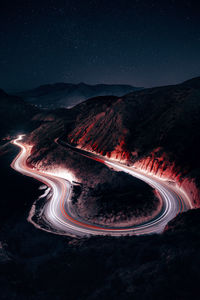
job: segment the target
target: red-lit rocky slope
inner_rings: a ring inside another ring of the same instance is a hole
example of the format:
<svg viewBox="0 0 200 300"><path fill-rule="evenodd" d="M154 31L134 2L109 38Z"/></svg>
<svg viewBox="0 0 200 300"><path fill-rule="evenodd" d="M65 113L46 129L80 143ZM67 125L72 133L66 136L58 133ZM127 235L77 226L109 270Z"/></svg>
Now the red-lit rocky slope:
<svg viewBox="0 0 200 300"><path fill-rule="evenodd" d="M176 180L186 188L192 195L194 206L199 206L199 188L200 161L199 157L200 143L200 77L199 77L177 85L154 88L132 93L120 98L116 97L98 97L87 101L77 106L79 113L77 117L72 130L66 138L71 143L76 146L105 155L111 158L134 163L138 166L155 174Z"/></svg>

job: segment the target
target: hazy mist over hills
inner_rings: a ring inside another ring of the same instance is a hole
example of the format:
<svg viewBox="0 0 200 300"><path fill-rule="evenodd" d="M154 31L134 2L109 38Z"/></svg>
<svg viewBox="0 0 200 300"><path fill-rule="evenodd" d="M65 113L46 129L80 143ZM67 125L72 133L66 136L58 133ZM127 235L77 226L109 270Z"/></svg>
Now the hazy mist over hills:
<svg viewBox="0 0 200 300"><path fill-rule="evenodd" d="M128 85L124 85L112 84L114 85L103 84L91 85L83 83L76 84L64 83L56 83L54 84L49 84L40 86L37 88L25 91L18 93L24 100L37 106L45 108L51 108L64 107L68 108L73 106L87 99L92 97L109 95L122 96L125 94L138 90L143 89L141 88Z"/></svg>

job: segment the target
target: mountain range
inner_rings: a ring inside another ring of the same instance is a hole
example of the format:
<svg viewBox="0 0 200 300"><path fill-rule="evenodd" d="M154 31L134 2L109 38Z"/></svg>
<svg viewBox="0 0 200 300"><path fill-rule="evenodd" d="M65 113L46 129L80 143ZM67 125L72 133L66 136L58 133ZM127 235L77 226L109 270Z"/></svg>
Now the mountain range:
<svg viewBox="0 0 200 300"><path fill-rule="evenodd" d="M51 84L43 85L31 90L23 91L16 94L21 97L26 101L33 104L39 107L46 108L51 108L63 107L68 108L72 107L81 102L89 98L99 96L110 95L121 96L134 91L142 89L142 88L135 87L130 85L114 85L103 84L91 85L83 83L76 84L64 83L57 83Z"/></svg>

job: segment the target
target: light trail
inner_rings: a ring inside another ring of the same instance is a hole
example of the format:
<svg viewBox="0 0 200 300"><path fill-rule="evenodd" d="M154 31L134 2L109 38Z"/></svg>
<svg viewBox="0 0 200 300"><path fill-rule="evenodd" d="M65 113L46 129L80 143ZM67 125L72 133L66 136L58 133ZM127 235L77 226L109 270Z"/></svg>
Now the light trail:
<svg viewBox="0 0 200 300"><path fill-rule="evenodd" d="M52 196L41 209L39 213L40 217L40 222L33 221L35 214L35 202L29 214L28 220L36 227L56 234L77 236L104 235L120 236L125 235L142 235L146 234L159 233L163 231L167 223L179 213L188 209L191 208L190 202L185 194L176 186L172 187L165 182L146 174L141 173L137 170L103 158L99 159L99 156L87 152L79 149L74 148L67 144L62 142L62 145L73 149L80 154L86 156L91 159L97 160L115 169L116 170L125 172L145 182L158 191L162 201L162 210L153 218L151 220L138 225L126 227L106 227L89 223L74 215L71 206L71 196L73 185L70 181L55 175L28 167L26 162L32 148L22 142L23 136L21 135L12 142L22 150L19 153L13 161L11 165L15 170L27 176L32 177L43 183L51 189Z"/></svg>

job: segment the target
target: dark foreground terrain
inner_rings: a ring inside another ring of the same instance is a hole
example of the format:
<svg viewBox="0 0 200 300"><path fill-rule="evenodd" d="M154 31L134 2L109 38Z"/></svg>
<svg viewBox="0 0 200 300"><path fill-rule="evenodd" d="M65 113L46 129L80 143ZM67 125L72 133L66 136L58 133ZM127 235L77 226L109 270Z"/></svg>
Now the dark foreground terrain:
<svg viewBox="0 0 200 300"><path fill-rule="evenodd" d="M36 229L25 220L33 200L39 195L37 191L38 183L7 168L7 164L11 161L11 153L6 156L0 158L2 169L0 176L2 186L0 208L1 226L0 239L1 243L0 270L0 281L1 299L111 299L197 299L199 294L200 266L200 210L190 211L179 216L168 225L168 229L161 235L156 235L140 237L126 237L122 238L98 237L82 240L78 240L50 234Z"/></svg>
<svg viewBox="0 0 200 300"><path fill-rule="evenodd" d="M9 167L18 150L6 143L10 137L22 132L28 133L26 141L34 146L28 162L40 168L66 167L82 180L82 194L79 198L77 204L97 203L98 210L96 215L115 210L115 214L120 210L126 215L132 209L131 202L134 192L142 189L143 196L148 194L151 202L155 199L151 190L146 190L134 183L128 175L117 173L96 162L87 163L85 159L78 159L75 153L68 152L55 142L56 137L60 137L84 148L88 148L105 155L120 155L130 162L146 159L144 165L145 169L151 168L156 173L159 169L182 182L188 180L187 190L193 192L195 206L199 207L199 172L200 168L199 145L200 77L180 85L151 89L134 93L119 99L115 97L106 97L89 100L71 110L59 109L52 111L40 110L18 98L0 91L0 107L1 137L0 160L1 169L0 176L1 183L0 206L0 283L1 299L106 299L173 299L179 300L199 298L200 265L200 209L194 209L178 216L168 224L163 234L137 237L114 238L110 237L97 237L79 240L55 235L38 230L28 223L26 219L32 204L39 195L38 182L17 173ZM141 194L136 192L134 204L137 204ZM108 194L115 195L113 199L107 199ZM126 195L127 203L122 201ZM135 112L134 118L129 115ZM130 189L134 185L134 191ZM91 219L91 215L85 216Z"/></svg>

